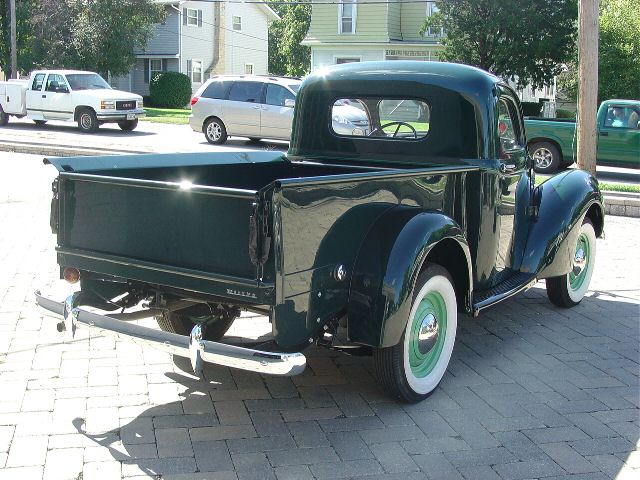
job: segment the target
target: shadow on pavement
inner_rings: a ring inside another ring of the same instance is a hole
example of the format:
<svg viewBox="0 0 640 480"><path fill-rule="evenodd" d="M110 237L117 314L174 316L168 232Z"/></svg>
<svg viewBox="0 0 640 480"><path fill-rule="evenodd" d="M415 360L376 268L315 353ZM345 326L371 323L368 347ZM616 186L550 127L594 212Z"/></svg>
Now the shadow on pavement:
<svg viewBox="0 0 640 480"><path fill-rule="evenodd" d="M37 131L45 133L48 131L55 132L74 133L78 135L85 136L89 139L92 137L98 137L106 135L114 137L143 137L157 134L154 132L149 132L138 130L134 130L130 132L125 132L120 129L116 123L110 123L101 125L97 132L88 134L81 132L75 123L69 122L65 125L57 124L53 124L39 125L21 122L22 123L10 122L3 128L9 130L32 131Z"/></svg>
<svg viewBox="0 0 640 480"><path fill-rule="evenodd" d="M475 318L462 317L452 360L440 386L429 398L415 405L399 404L381 392L373 378L371 360L313 348L306 351L309 365L303 374L292 379L272 377L207 365L203 382L179 373L165 373L166 379L177 384L182 399L146 409L123 427L100 433L85 433L81 417L74 420L75 429L106 449L125 466L132 465L151 478L177 473L227 471L235 469L231 454L245 453L247 439L253 438L250 451L264 459L265 479L274 476L269 462L275 450L293 450L317 445L342 453L346 437L354 439L353 448L366 450L368 461L376 462L368 448L375 449L368 440L375 429L400 449L403 462L409 454L419 466L427 453L459 467L472 457L479 459L500 451L500 459L481 463L504 477L524 469L549 475L602 472L613 479L633 453L640 436L638 424L638 303L601 298L605 292L587 298L576 308L565 310L551 307L544 290L537 287ZM179 361L178 367L188 369L188 360ZM458 447L447 452L445 441ZM327 412L327 416L315 416L320 411ZM422 465L425 474L434 474Z"/></svg>

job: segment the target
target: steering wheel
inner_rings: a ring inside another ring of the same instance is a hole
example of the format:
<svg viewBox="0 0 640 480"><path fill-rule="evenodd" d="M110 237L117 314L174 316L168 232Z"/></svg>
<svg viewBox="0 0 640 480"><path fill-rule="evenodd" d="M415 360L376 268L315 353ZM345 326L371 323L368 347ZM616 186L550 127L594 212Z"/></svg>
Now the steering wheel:
<svg viewBox="0 0 640 480"><path fill-rule="evenodd" d="M396 138L399 131L402 126L406 126L412 131L414 140L418 138L416 129L408 123L400 121L393 121L395 122L390 122L374 129L370 132L369 136L372 136L377 133L382 132L386 128L393 125L397 125L395 131L392 136L392 138Z"/></svg>

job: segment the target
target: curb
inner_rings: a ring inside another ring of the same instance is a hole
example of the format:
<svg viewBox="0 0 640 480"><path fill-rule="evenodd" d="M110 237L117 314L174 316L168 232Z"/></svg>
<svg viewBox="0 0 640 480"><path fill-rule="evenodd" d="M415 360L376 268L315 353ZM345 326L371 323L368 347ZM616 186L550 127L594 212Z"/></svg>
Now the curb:
<svg viewBox="0 0 640 480"><path fill-rule="evenodd" d="M96 156L126 154L140 154L153 153L146 151L140 151L108 148L92 147L87 148L63 145L54 145L38 144L22 142L0 141L0 151L50 156L68 157L75 156Z"/></svg>
<svg viewBox="0 0 640 480"><path fill-rule="evenodd" d="M0 151L4 151L49 156L93 156L127 154L147 154L154 152L98 148L80 148L71 146L35 144L31 143L0 141ZM603 192L604 197L605 215L623 216L636 218L640 218L640 195L631 193L613 192L607 192Z"/></svg>
<svg viewBox="0 0 640 480"><path fill-rule="evenodd" d="M604 198L605 214L608 215L613 215L640 218L640 195L636 194L626 194L619 192L611 192L603 191Z"/></svg>

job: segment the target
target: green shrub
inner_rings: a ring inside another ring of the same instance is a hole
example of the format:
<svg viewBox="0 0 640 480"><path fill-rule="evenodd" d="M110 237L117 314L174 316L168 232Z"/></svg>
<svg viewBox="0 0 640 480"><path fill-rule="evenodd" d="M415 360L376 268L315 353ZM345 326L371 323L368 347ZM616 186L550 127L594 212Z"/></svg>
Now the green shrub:
<svg viewBox="0 0 640 480"><path fill-rule="evenodd" d="M540 116L542 107L540 103L534 102L521 102L522 110L524 116Z"/></svg>
<svg viewBox="0 0 640 480"><path fill-rule="evenodd" d="M154 103L150 95L144 95L143 98L143 102L145 107L155 107Z"/></svg>
<svg viewBox="0 0 640 480"><path fill-rule="evenodd" d="M192 94L190 78L184 74L176 72L165 72L154 77L150 82L150 99L153 106L164 108L182 108L188 105Z"/></svg>
<svg viewBox="0 0 640 480"><path fill-rule="evenodd" d="M557 118L575 119L576 117L575 112L569 111L571 110L561 109L556 109L556 118Z"/></svg>

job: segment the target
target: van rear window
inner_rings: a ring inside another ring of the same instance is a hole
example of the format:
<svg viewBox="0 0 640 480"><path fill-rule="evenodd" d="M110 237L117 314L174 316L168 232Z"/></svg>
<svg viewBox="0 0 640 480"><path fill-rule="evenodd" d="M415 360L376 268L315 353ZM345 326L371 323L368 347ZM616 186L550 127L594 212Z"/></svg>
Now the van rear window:
<svg viewBox="0 0 640 480"><path fill-rule="evenodd" d="M231 81L213 81L207 86L201 96L205 98L218 99L226 99L228 94L229 89L232 83Z"/></svg>

